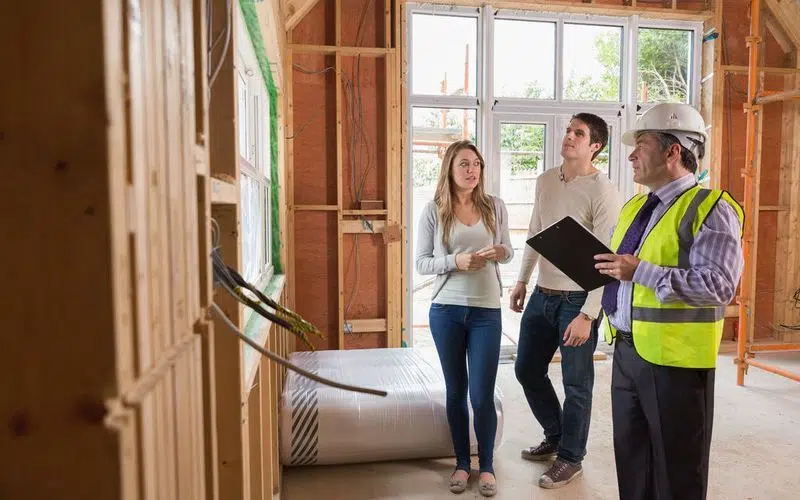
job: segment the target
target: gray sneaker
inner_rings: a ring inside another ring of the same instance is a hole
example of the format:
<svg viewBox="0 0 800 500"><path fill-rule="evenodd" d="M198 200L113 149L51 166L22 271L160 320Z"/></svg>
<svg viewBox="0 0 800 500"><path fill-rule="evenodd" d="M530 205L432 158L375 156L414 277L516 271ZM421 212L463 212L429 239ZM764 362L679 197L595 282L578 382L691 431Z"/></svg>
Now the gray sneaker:
<svg viewBox="0 0 800 500"><path fill-rule="evenodd" d="M556 457L558 444L552 444L545 440L537 446L534 446L521 450L521 458L532 461L546 461Z"/></svg>
<svg viewBox="0 0 800 500"><path fill-rule="evenodd" d="M559 488L566 485L574 479L582 474L582 465L569 463L559 458L557 458L549 470L542 475L539 480L539 486L543 488L550 489Z"/></svg>

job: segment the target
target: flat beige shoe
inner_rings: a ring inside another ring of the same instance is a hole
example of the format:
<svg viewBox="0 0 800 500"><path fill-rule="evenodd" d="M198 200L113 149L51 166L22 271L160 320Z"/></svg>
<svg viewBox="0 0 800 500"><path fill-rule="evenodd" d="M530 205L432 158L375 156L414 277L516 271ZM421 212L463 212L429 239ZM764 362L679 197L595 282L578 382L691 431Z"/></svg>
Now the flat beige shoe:
<svg viewBox="0 0 800 500"><path fill-rule="evenodd" d="M455 471L449 481L449 488L450 492L458 494L463 492L467 489L468 483L468 475L466 479L455 479Z"/></svg>
<svg viewBox="0 0 800 500"><path fill-rule="evenodd" d="M487 497L493 497L497 492L497 487L496 482L491 482L480 480L479 483L479 491L482 496Z"/></svg>

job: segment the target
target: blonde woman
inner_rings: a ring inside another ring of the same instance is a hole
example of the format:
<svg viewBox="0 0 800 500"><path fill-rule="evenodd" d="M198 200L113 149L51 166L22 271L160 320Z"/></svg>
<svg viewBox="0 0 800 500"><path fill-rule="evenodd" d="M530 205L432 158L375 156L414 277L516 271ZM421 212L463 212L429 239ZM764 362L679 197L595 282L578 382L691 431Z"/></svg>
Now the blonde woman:
<svg viewBox="0 0 800 500"><path fill-rule="evenodd" d="M497 422L494 394L501 339L501 280L498 264L508 262L514 257L509 235L507 210L502 200L485 193L485 163L476 146L467 140L450 144L444 155L434 200L427 204L420 218L415 268L421 274L436 275L429 317L430 327L442 367L446 385L446 410L456 457L456 469L449 481L450 492L459 493L466 491L470 470L469 416L467 402L468 390L474 416L474 428L477 439L480 472L479 491L483 496L494 496L497 490L493 467L493 453Z"/></svg>

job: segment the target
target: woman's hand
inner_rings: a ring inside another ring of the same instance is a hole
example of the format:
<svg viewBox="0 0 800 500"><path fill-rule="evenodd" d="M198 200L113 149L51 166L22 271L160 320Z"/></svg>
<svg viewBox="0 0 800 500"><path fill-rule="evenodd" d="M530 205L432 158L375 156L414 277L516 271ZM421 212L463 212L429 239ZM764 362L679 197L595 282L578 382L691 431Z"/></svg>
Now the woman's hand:
<svg viewBox="0 0 800 500"><path fill-rule="evenodd" d="M484 267L486 263L486 259L477 253L461 253L456 255L456 265L459 270L466 271L471 271L478 270Z"/></svg>
<svg viewBox="0 0 800 500"><path fill-rule="evenodd" d="M505 248L501 245L492 245L484 248L477 252L477 254L487 260L494 261L498 261L503 260L506 256L506 252Z"/></svg>

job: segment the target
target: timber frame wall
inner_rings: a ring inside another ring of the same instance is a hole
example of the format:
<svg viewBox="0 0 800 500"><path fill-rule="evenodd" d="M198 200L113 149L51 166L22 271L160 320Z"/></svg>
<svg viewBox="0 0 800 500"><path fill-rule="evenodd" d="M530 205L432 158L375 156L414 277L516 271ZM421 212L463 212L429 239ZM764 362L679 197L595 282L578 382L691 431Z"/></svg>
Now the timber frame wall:
<svg viewBox="0 0 800 500"><path fill-rule="evenodd" d="M4 2L0 8L0 59L5 69L0 82L0 227L10 286L4 288L0 344L0 373L7 386L0 400L0 419L5 423L0 439L0 498L159 499L272 499L280 488L278 409L285 372L272 363L245 354L242 343L209 315L208 306L217 301L236 325L271 350L285 356L293 349L290 335L266 321L244 324L242 307L212 289L210 258L212 215L218 223L226 263L238 268L241 240L234 59L236 32L208 58L206 0L96 0L75 5L48 0L36 3ZM283 21L278 8L264 2L255 7L272 58L279 57ZM226 8L239 9L239 0L213 0L213 36L236 27ZM272 297L283 301L283 277L276 277ZM223 61L213 88L208 87L208 70Z"/></svg>
<svg viewBox="0 0 800 500"><path fill-rule="evenodd" d="M800 90L797 71L789 78L773 78L760 71L770 53L768 44L762 44L768 29L775 37L784 56L784 62L793 63L794 69L798 71L798 44L790 42L789 37L776 23L776 19L800 19L800 10L797 3L784 4L765 2L763 9L760 0L751 0L749 37L748 38L747 99L743 109L747 115L745 161L743 168L745 212L747 216L744 233L744 251L745 261L740 298L740 309L737 345L737 385L743 385L748 366L753 366L800 382L800 373L793 373L754 359L759 352L800 351L800 342L785 342L780 337L778 342L756 342L754 315L759 292L758 279L759 226L763 217L761 198L762 184L769 189L772 172L765 167L762 157L768 154L769 147L764 148L764 136L769 129L765 117L768 113L781 111L780 131L782 135L780 174L778 178L778 200L788 204L775 207L782 212L789 212L789 222L797 222L798 174L800 170L797 137ZM789 271L789 281L797 276L797 232L795 227L789 238L789 248L784 247L787 237L778 235L777 256L787 260L776 258L775 280L776 292L785 290L787 283L785 272ZM778 322L771 325L773 331L785 337L800 332L800 323L780 322L786 317L785 308L776 303L774 312ZM800 288L794 294L795 307L800 306ZM796 24L787 26L797 35ZM786 217L777 224L786 228Z"/></svg>
<svg viewBox="0 0 800 500"><path fill-rule="evenodd" d="M714 17L706 25L721 34L704 53L703 89L713 89L713 102L707 106L704 100L704 116L713 118L712 143L721 146L712 148L714 185L727 189L745 208L746 225L744 235L747 258L737 302L741 303L728 313L730 324L725 339L738 340L741 332L747 342L800 341L796 332L779 326L800 324L800 309L793 297L800 287L800 220L800 118L798 104L789 101L757 108L758 132L753 165L747 161L747 117L750 29L752 3L726 0L715 4ZM800 83L800 62L798 58L800 35L796 19L800 18L800 6L795 2L779 2L768 0L760 3L760 38L751 40L759 45L759 56L754 63L758 70L754 75L760 89L780 90L797 88ZM745 176L751 176L753 189L745 190ZM746 321L739 321L741 311Z"/></svg>
<svg viewBox="0 0 800 500"><path fill-rule="evenodd" d="M213 499L271 499L280 492L281 470L279 456L279 408L286 370L251 352L230 332L222 321L216 318L213 324L215 332L214 344L207 346L214 365L207 390L216 398L208 406L209 428L213 429L215 449L208 449L208 473L214 484ZM211 34L224 33L226 21L231 29L229 45L220 44L210 54L208 64L223 63L211 89L208 110L208 145L211 183L210 214L220 228L220 244L225 262L236 269L241 269L241 244L240 161L238 125L236 55L238 42L250 38L238 36L238 31L247 29L236 21L241 0L230 0L231 15L225 14L229 4L224 0L211 0L212 21ZM284 357L294 350L293 335L253 314L245 325L245 308L219 289L213 298L233 323L259 344ZM278 124L282 122L281 72L274 69L280 67L283 26L281 9L276 3L264 2L252 5L252 0L243 0L256 9L260 29L278 93ZM285 277L274 276L269 292L274 300L285 304ZM272 214L281 220L281 237L286 226L282 214ZM277 132L279 145L283 137L283 127L279 126ZM279 147L278 162L283 163L283 151ZM285 262L285 250L280 259ZM279 178L284 170L279 167Z"/></svg>
<svg viewBox="0 0 800 500"><path fill-rule="evenodd" d="M327 336L327 341L319 343L319 348L401 347L401 305L404 295L402 256L405 237L402 206L403 180L401 167L400 76L398 4L392 1L325 0L316 4L304 17L295 15L288 20L284 73L288 113L286 126L288 250L287 271L288 293L298 312L318 326ZM378 201L373 208L356 200Z"/></svg>

